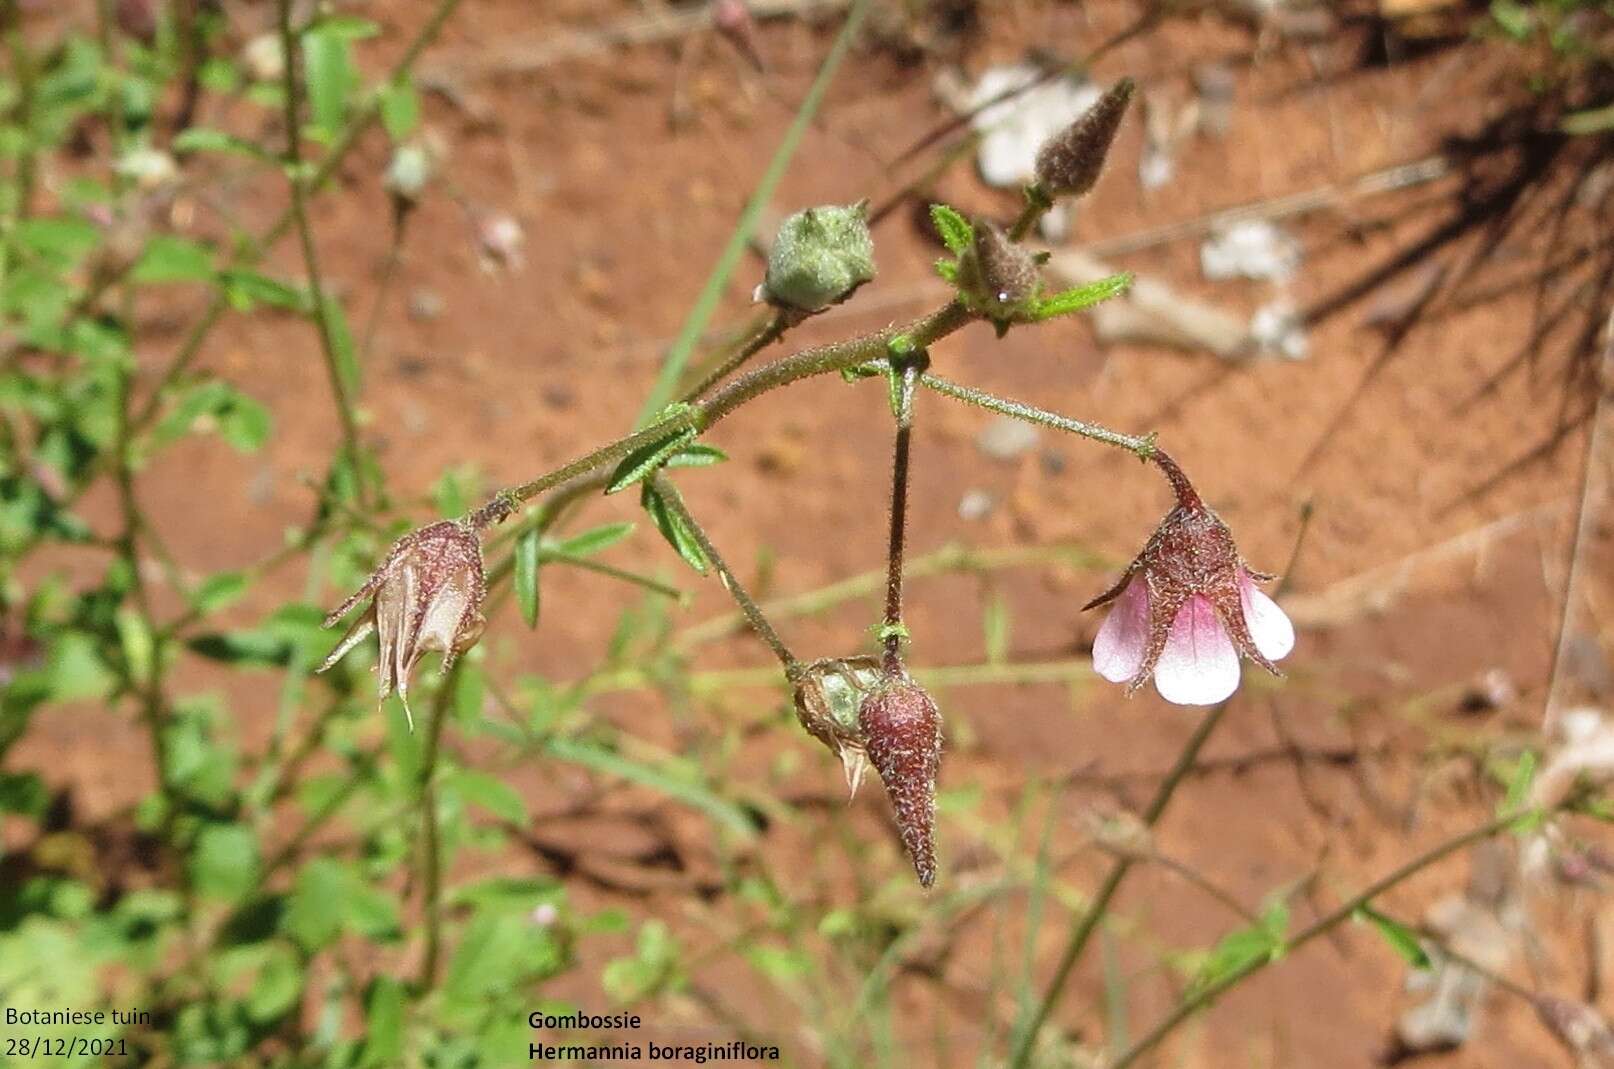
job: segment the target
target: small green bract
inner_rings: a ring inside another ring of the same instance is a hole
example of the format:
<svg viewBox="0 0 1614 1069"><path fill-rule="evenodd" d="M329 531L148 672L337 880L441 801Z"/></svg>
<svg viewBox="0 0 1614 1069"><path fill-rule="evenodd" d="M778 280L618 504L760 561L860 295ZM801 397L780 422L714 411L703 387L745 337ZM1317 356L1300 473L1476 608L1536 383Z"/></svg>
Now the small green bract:
<svg viewBox="0 0 1614 1069"><path fill-rule="evenodd" d="M761 294L772 303L814 313L841 301L875 276L873 245L867 222L867 202L844 206L821 206L805 209L786 218L770 250L766 277Z"/></svg>

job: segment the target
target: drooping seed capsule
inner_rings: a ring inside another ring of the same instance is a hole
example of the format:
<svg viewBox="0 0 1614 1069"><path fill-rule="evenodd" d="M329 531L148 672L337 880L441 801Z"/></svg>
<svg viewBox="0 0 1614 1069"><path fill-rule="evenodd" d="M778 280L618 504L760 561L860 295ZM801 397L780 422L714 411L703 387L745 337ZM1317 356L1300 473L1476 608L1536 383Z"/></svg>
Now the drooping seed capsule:
<svg viewBox="0 0 1614 1069"><path fill-rule="evenodd" d="M1049 198L1082 196L1095 184L1136 87L1130 78L1123 78L1102 95L1088 111L1042 146L1037 155L1035 166L1035 182Z"/></svg>
<svg viewBox="0 0 1614 1069"><path fill-rule="evenodd" d="M370 602L317 671L325 672L373 631L379 634L378 695L381 701L396 690L413 727L408 697L409 678L425 652L435 649L443 654L442 669L445 673L456 658L478 642L486 622L481 610L487 591L478 527L469 521L443 520L415 530L400 538L360 588L325 618L324 627L332 627L361 603Z"/></svg>
<svg viewBox="0 0 1614 1069"><path fill-rule="evenodd" d="M880 680L879 662L873 657L855 656L844 658L825 658L802 666L793 673L794 702L798 718L804 728L841 759L851 795L855 796L868 764L862 733L858 721L858 710L863 698L874 689Z"/></svg>
<svg viewBox="0 0 1614 1069"><path fill-rule="evenodd" d="M936 875L935 835L936 785L942 749L942 719L936 703L925 690L903 674L888 677L859 707L858 721L869 760L879 773L891 802L901 840L923 887L932 886Z"/></svg>

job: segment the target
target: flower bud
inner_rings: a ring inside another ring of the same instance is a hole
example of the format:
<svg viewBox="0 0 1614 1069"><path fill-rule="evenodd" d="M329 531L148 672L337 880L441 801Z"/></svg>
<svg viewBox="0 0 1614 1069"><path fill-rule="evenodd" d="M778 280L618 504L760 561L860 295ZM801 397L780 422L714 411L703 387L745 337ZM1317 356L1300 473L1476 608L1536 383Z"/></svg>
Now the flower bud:
<svg viewBox="0 0 1614 1069"><path fill-rule="evenodd" d="M1094 186L1136 87L1130 78L1123 78L1100 97L1087 112L1043 145L1037 155L1034 174L1037 185L1047 197L1082 196Z"/></svg>
<svg viewBox="0 0 1614 1069"><path fill-rule="evenodd" d="M248 41L241 51L240 57L243 65L252 79L259 82L274 82L283 78L285 70L285 52L283 43L278 33L260 34Z"/></svg>
<svg viewBox="0 0 1614 1069"><path fill-rule="evenodd" d="M858 724L866 751L886 787L903 844L923 887L932 886L936 873L934 834L936 802L935 788L942 750L942 724L938 706L926 691L900 672L887 678L863 700L858 710Z"/></svg>
<svg viewBox="0 0 1614 1069"><path fill-rule="evenodd" d="M324 672L374 630L379 636L378 690L381 701L396 689L413 728L407 693L410 675L426 651L436 649L443 653L442 671L446 672L458 655L473 647L486 625L481 609L487 591L478 528L467 522L447 519L410 532L394 543L385 559L358 590L324 620L324 627L331 627L366 598L372 601L317 671Z"/></svg>
<svg viewBox="0 0 1614 1069"><path fill-rule="evenodd" d="M1025 312L1040 290L1040 279L1035 258L1031 253L1011 240L998 225L986 221L977 221L974 226L974 242L960 257L957 278L958 288L968 306L998 323L1009 322Z"/></svg>
<svg viewBox="0 0 1614 1069"><path fill-rule="evenodd" d="M434 162L430 150L422 143L410 142L399 146L395 149L382 181L383 187L389 194L404 203L412 205L419 199L432 175Z"/></svg>
<svg viewBox="0 0 1614 1069"><path fill-rule="evenodd" d="M805 312L816 312L848 298L854 290L874 278L873 244L867 221L867 201L847 206L820 206L803 210L788 217L781 225L769 253L766 278L758 294L769 302Z"/></svg>
<svg viewBox="0 0 1614 1069"><path fill-rule="evenodd" d="M880 678L879 663L874 657L859 657L822 659L803 666L794 675L794 701L798 718L806 730L841 758L851 795L855 796L867 766L867 757L858 720L858 710L863 698L875 688Z"/></svg>

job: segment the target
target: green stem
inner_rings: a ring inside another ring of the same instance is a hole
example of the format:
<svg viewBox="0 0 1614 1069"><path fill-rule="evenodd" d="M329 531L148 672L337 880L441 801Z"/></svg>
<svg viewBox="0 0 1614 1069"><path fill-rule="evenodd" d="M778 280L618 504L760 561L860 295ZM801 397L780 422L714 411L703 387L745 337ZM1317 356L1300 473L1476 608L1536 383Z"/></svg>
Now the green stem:
<svg viewBox="0 0 1614 1069"><path fill-rule="evenodd" d="M441 681L434 698L422 763L420 788L423 841L423 882L425 946L418 984L422 992L429 992L436 984L442 941L441 879L442 865L435 773L443 726L448 714L450 700L456 688L459 670L458 662Z"/></svg>
<svg viewBox="0 0 1614 1069"><path fill-rule="evenodd" d="M1376 898L1424 869L1469 846L1492 837L1510 827L1517 819L1517 814L1510 814L1448 839L1392 871L1284 943L1279 952L1248 962L1228 975L1193 993L1108 1065L1108 1069L1126 1069L1152 1050L1193 1013L1280 957L1289 954L1348 920Z"/></svg>
<svg viewBox="0 0 1614 1069"><path fill-rule="evenodd" d="M778 311L773 314L723 361L701 377L697 383L684 392L681 400L691 402L706 394L710 389L740 368L757 353L779 339L797 320L785 311Z"/></svg>
<svg viewBox="0 0 1614 1069"><path fill-rule="evenodd" d="M689 510L675 486L663 476L657 474L653 484L671 510L691 532L702 551L717 572L723 584L743 612L753 628L780 661L788 677L797 669L798 661L769 622L758 605L715 547L705 531Z"/></svg>
<svg viewBox="0 0 1614 1069"><path fill-rule="evenodd" d="M298 77L297 39L292 27L292 0L278 0L279 32L284 58L283 96L286 137L285 159L290 185L290 211L299 239L308 280L313 316L318 332L323 356L342 431L345 451L361 486L361 501L363 481L356 418L343 374L322 281L316 246L308 216L302 162L300 81Z"/></svg>
<svg viewBox="0 0 1614 1069"><path fill-rule="evenodd" d="M1019 1033L1010 1062L1011 1069L1025 1069L1029 1066L1037 1035L1062 996L1070 976L1125 878L1138 859L1132 856L1121 856L1116 858L1103 884L1088 908L1074 924L1055 970L1031 1019ZM1209 737L1214 731L1231 703L1224 701L1205 714L1157 790L1143 816L1144 826L1152 828L1163 815L1178 787L1184 781Z"/></svg>
<svg viewBox="0 0 1614 1069"><path fill-rule="evenodd" d="M540 548L540 560L568 565L635 585L654 593L677 600L685 598L685 592L678 587L586 557Z"/></svg>
<svg viewBox="0 0 1614 1069"><path fill-rule="evenodd" d="M1007 233L1010 240L1018 243L1024 239L1042 216L1051 209L1053 202L1038 184L1033 183L1025 188L1025 205Z"/></svg>
<svg viewBox="0 0 1614 1069"><path fill-rule="evenodd" d="M154 389L134 419L134 428L142 430L157 416L164 395L186 372L198 356L207 337L230 306L223 289L218 289L190 331ZM361 136L379 118L381 94L375 93L363 104L322 157L305 184L307 192L317 191L329 180ZM389 75L388 83L396 83L407 79L424 51L462 0L439 0L432 16L417 34ZM290 231L296 222L289 206L264 233L253 248L239 257L238 266L250 266L260 261L269 249Z"/></svg>
<svg viewBox="0 0 1614 1069"><path fill-rule="evenodd" d="M846 341L809 349L764 365L726 384L704 400L698 401L649 426L629 434L530 481L501 491L494 499L511 508L569 480L588 474L597 468L680 430L708 428L756 397L807 378L844 370L884 356L891 340L903 334L909 337L916 348L923 348L963 327L974 316L956 301L905 326L891 328Z"/></svg>
<svg viewBox="0 0 1614 1069"><path fill-rule="evenodd" d="M1154 435L1134 436L1111 430L1100 425L1067 417L1021 402L1001 398L981 390L953 382L927 372L919 379L923 385L945 396L1014 418L1080 436L1129 451L1143 460L1153 459L1157 451Z"/></svg>

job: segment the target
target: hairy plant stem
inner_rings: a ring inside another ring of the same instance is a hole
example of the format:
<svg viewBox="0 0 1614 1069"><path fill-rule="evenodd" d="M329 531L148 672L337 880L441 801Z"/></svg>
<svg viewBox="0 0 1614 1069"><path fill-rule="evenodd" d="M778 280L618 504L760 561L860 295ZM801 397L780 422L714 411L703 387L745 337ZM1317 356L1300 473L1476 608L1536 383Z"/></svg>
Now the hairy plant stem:
<svg viewBox="0 0 1614 1069"><path fill-rule="evenodd" d="M1038 1033L1061 998L1072 971L1077 964L1128 873L1139 859L1134 856L1118 856L1114 861L1100 889L1085 911L1074 923L1056 967L1030 1020L1018 1032L1010 1062L1011 1069L1026 1069L1030 1064ZM1198 724L1145 810L1142 820L1146 827L1153 827L1163 815L1177 789L1186 778L1206 742L1218 725L1230 704L1226 700L1208 711Z"/></svg>
<svg viewBox="0 0 1614 1069"><path fill-rule="evenodd" d="M1138 436L1121 433L1096 424L1063 416L1025 403L1002 398L975 388L956 383L927 372L920 376L920 384L945 396L1014 418L1080 436L1129 451L1143 460L1153 459L1158 452L1153 434Z"/></svg>
<svg viewBox="0 0 1614 1069"><path fill-rule="evenodd" d="M680 399L686 403L696 400L707 393L710 389L736 371L763 349L780 339L787 330L798 322L800 318L782 310L773 312L756 330L748 332L748 336L724 359L684 392Z"/></svg>
<svg viewBox="0 0 1614 1069"><path fill-rule="evenodd" d="M347 384L344 379L322 280L315 241L308 216L302 163L301 98L297 59L297 37L292 26L292 0L278 0L278 31L284 55L283 91L286 132L285 160L290 190L290 212L300 242L312 306L312 314L320 340L322 353L342 432L344 448L359 485L361 502L365 497L357 425Z"/></svg>
<svg viewBox="0 0 1614 1069"><path fill-rule="evenodd" d="M1021 212L1009 229L1008 234L1010 240L1017 243L1023 240L1040 219L1052 208L1053 202L1037 184L1033 183L1024 189L1025 204Z"/></svg>
<svg viewBox="0 0 1614 1069"><path fill-rule="evenodd" d="M1426 868L1467 847L1490 838L1512 826L1519 816L1511 812L1446 840L1393 870L1285 942L1278 953L1249 961L1229 974L1191 994L1154 1026L1107 1065L1107 1069L1127 1069L1152 1050L1195 1012L1275 960L1296 950L1348 920L1379 896Z"/></svg>
<svg viewBox="0 0 1614 1069"><path fill-rule="evenodd" d="M199 355L205 341L230 306L224 291L220 289L215 292L133 421L136 431L142 430L157 416L164 395L187 371ZM329 180L360 138L380 115L380 94L373 94L359 108L314 167L304 184L305 192L316 192ZM395 65L387 81L395 84L407 79L425 49L460 4L462 0L438 0L436 8ZM292 209L289 205L251 248L238 257L237 266L251 266L259 262L271 247L287 234L296 224Z"/></svg>
<svg viewBox="0 0 1614 1069"><path fill-rule="evenodd" d="M417 984L421 992L430 992L436 984L442 939L441 881L442 875L441 847L435 775L443 727L458 680L461 662L457 662L440 681L434 697L421 765L420 808L422 827L422 877L425 947Z"/></svg>
<svg viewBox="0 0 1614 1069"><path fill-rule="evenodd" d="M793 677L800 664L722 556L716 549L706 532L689 510L678 490L665 476L659 474L654 477L653 486L662 496L669 509L687 526L704 554L717 572L725 588L737 603L752 627L779 660L784 668L787 677Z"/></svg>
<svg viewBox="0 0 1614 1069"><path fill-rule="evenodd" d="M677 432L690 429L705 430L756 397L807 378L848 369L885 356L892 341L900 336L910 340L915 348L923 348L963 327L975 317L959 303L953 302L913 322L849 340L805 350L757 368L723 386L708 397L675 411L661 420L611 442L530 481L502 490L483 509L493 509L500 501L507 510L571 479L591 474L597 468Z"/></svg>
<svg viewBox="0 0 1614 1069"><path fill-rule="evenodd" d="M894 674L901 672L901 649L905 630L902 611L907 502L910 470L911 444L915 388L921 369L921 362L908 362L892 369L895 380L892 385L896 425L893 458L885 608L882 632L885 670Z"/></svg>

